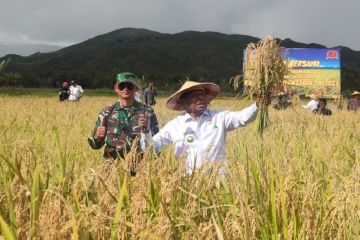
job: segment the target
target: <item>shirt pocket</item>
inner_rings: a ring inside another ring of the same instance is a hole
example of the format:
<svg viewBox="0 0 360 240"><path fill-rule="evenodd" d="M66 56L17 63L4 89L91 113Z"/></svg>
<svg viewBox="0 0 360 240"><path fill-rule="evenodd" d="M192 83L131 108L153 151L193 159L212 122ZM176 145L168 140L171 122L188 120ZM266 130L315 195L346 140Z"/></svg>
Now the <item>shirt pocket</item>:
<svg viewBox="0 0 360 240"><path fill-rule="evenodd" d="M221 134L222 130L222 126L218 125L213 122L209 123L204 123L206 124L201 130L201 139L206 141L209 142L209 141L217 139Z"/></svg>

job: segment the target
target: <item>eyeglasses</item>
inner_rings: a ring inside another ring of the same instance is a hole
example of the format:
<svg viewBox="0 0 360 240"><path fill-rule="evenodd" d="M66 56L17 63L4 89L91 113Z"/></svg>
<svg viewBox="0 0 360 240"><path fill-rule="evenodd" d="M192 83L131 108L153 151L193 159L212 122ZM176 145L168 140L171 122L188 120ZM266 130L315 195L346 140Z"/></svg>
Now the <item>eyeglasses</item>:
<svg viewBox="0 0 360 240"><path fill-rule="evenodd" d="M118 87L120 90L124 90L126 88L131 91L132 90L134 89L134 84L127 82L120 82L122 83L118 83Z"/></svg>

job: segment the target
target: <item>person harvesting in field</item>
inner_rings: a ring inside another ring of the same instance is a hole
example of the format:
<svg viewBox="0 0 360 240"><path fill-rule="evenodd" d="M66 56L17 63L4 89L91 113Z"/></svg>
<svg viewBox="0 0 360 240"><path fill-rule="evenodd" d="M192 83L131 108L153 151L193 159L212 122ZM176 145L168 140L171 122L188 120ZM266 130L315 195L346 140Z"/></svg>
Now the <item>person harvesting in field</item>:
<svg viewBox="0 0 360 240"><path fill-rule="evenodd" d="M326 108L327 102L326 98L319 98L317 108L313 110L313 113L325 116L329 116L333 113L332 112L331 110Z"/></svg>
<svg viewBox="0 0 360 240"><path fill-rule="evenodd" d="M308 105L303 105L303 108L308 109L312 111L318 108L319 98L319 96L318 95L313 93L308 96L312 99L306 104Z"/></svg>
<svg viewBox="0 0 360 240"><path fill-rule="evenodd" d="M173 143L176 157L185 157L188 170L200 167L205 161L212 161L214 162L226 159L225 145L227 132L246 125L255 119L258 111L258 103L263 102L268 106L271 100L270 95L259 97L258 101L250 106L240 111L236 112L224 110L211 110L207 108L211 101L218 96L220 90L219 86L213 83L200 83L191 81L187 81L179 90L168 98L166 103L166 107L171 110L184 112L168 123L157 134L151 138L149 134L142 135L146 142L153 145L155 152L160 152L162 148ZM142 116L140 123L143 127L147 126L147 118Z"/></svg>
<svg viewBox="0 0 360 240"><path fill-rule="evenodd" d="M88 142L91 148L96 149L101 149L105 144L104 153L104 159L113 159L124 158L125 153L130 150L136 137L140 134L141 130L148 131L151 136L159 132L157 118L152 108L145 105L135 100L135 91L141 90L136 74L126 72L117 74L117 79L114 85L114 90L118 96L118 101L104 108L98 116L92 135L88 138ZM139 119L139 114L145 114L149 119L149 126L146 126L146 129L141 129L138 123ZM138 147L140 151L140 145Z"/></svg>
<svg viewBox="0 0 360 240"><path fill-rule="evenodd" d="M69 89L68 82L66 79L64 82L63 80L62 86L59 92L59 100L60 102L68 100L69 96Z"/></svg>
<svg viewBox="0 0 360 240"><path fill-rule="evenodd" d="M349 100L347 108L350 111L356 111L359 107L360 109L360 92L356 91L355 90L352 94L352 98Z"/></svg>
<svg viewBox="0 0 360 240"><path fill-rule="evenodd" d="M149 87L145 89L144 94L144 100L146 105L150 105L151 106L156 104L155 97L156 95L157 97L157 91L153 83L151 83L153 82L149 83Z"/></svg>
<svg viewBox="0 0 360 240"><path fill-rule="evenodd" d="M71 86L69 88L69 95L68 100L71 101L76 102L74 101L79 101L82 96L84 92L83 88L79 85L77 83L74 79L72 82L71 80Z"/></svg>

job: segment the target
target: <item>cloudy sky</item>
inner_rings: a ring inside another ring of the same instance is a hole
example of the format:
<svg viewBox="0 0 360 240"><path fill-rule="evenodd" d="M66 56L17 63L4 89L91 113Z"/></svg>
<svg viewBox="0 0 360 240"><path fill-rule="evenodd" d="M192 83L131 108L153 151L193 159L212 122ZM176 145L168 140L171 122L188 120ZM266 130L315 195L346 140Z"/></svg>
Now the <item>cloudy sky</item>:
<svg viewBox="0 0 360 240"><path fill-rule="evenodd" d="M296 41L307 43L319 43L331 47L340 45L347 46L355 50L360 50L360 0L234 0L0 0L0 56L9 53L16 53L25 55L39 51L46 51L63 47L86 40L97 35L125 27L145 28L165 33L174 33L187 30L208 31L215 31L226 33L244 34L259 37L270 35L281 38L290 38Z"/></svg>

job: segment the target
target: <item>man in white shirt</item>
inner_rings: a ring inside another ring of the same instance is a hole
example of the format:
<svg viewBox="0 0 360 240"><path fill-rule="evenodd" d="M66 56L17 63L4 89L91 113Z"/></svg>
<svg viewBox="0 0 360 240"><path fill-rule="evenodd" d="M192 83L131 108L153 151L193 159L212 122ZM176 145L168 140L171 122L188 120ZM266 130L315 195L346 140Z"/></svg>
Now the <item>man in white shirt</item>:
<svg viewBox="0 0 360 240"><path fill-rule="evenodd" d="M318 102L318 98L316 94L312 94L308 96L312 99L306 104L308 105L303 105L303 108L308 109L312 111L316 109L317 109L319 101Z"/></svg>
<svg viewBox="0 0 360 240"><path fill-rule="evenodd" d="M72 84L69 88L69 96L68 100L71 101L79 101L79 100L83 94L84 92L83 88L74 81L72 81L71 84Z"/></svg>
<svg viewBox="0 0 360 240"><path fill-rule="evenodd" d="M136 91L134 97L137 102L141 102L141 90L140 89Z"/></svg>
<svg viewBox="0 0 360 240"><path fill-rule="evenodd" d="M168 98L166 104L167 108L177 111L186 111L167 123L152 139L150 134L142 134L143 145L152 144L154 148L155 152L160 152L162 148L173 143L176 157L184 157L186 161L186 169L191 173L191 169L198 168L206 161L210 161L214 162L226 159L226 153L225 148L227 132L246 125L255 119L258 111L257 102L241 111L236 112L224 110L208 110L208 104L219 94L220 90L218 85L211 83L199 83L191 81L187 81L178 91ZM264 96L258 99L269 105L271 101L270 96ZM145 126L148 124L145 116L139 120L139 125Z"/></svg>

